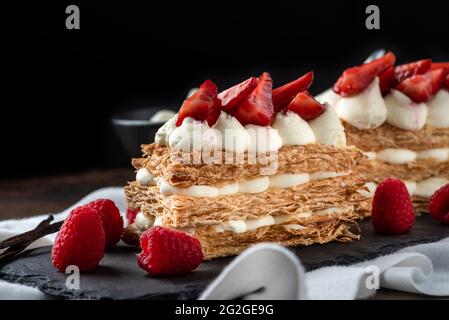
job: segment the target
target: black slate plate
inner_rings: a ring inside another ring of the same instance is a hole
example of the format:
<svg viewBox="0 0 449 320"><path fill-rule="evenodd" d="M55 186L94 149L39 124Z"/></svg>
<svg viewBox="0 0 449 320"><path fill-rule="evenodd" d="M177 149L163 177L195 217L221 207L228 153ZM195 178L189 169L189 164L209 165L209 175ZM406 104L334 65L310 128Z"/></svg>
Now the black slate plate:
<svg viewBox="0 0 449 320"><path fill-rule="evenodd" d="M80 290L68 290L65 285L67 274L57 272L50 264L50 246L32 250L0 268L0 279L32 286L36 286L45 293L64 298L91 299L192 299L197 297L202 291L221 271L233 258L226 258L205 262L194 272L186 275L162 278L153 278L146 275L136 264L135 249L127 247L118 247L106 254L99 268L91 272L81 274L80 283ZM298 255L306 269L310 270L325 266L351 264L382 255L391 253L401 248L411 245L436 241L449 236L449 226L445 226L432 220L428 215L417 217L416 223L412 231L405 235L399 236L385 236L374 233L369 220L362 222L362 239L348 244L334 243L305 247L291 248Z"/></svg>

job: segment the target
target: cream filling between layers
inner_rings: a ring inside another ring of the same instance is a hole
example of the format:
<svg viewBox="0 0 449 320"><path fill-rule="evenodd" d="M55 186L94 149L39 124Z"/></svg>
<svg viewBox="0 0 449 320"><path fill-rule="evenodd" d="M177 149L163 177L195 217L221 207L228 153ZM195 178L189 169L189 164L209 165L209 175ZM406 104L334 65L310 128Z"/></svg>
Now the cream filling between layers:
<svg viewBox="0 0 449 320"><path fill-rule="evenodd" d="M262 227L276 225L281 225L288 230L301 230L307 228L307 227L298 223L297 220L301 218L308 218L314 215L338 215L344 212L342 209L334 207L314 212L304 212L297 214L289 214L273 216L269 215L258 218L245 220L231 220L223 223L210 225L215 232L220 233L228 231L235 233L242 233L255 230ZM149 217L139 212L136 217L135 226L142 231L154 226L162 225L162 216L155 217ZM177 228L177 229L191 234L195 234L196 228L194 227L185 227L183 228Z"/></svg>
<svg viewBox="0 0 449 320"><path fill-rule="evenodd" d="M176 195L196 197L212 197L242 193L258 193L263 192L271 188L287 188L292 187L306 183L310 181L339 177L349 175L351 171L339 173L335 172L316 172L311 174L305 173L296 173L278 174L270 176L260 176L256 178L244 181L227 184L219 187L204 185L195 185L185 188L174 187L161 177L154 178L141 178L137 181L143 185L152 185L156 184L159 188L160 193L165 196ZM145 175L139 171L145 171L149 174L148 169L140 169L138 172L140 177ZM151 183L142 183L147 181Z"/></svg>
<svg viewBox="0 0 449 320"><path fill-rule="evenodd" d="M404 181L408 191L411 196L420 196L425 198L429 198L439 189L449 183L449 179L438 177L433 177L418 182L407 180ZM377 186L375 183L371 182L369 187L371 194L371 198L374 194L375 190ZM366 196L369 194L365 191L362 190L358 192Z"/></svg>
<svg viewBox="0 0 449 320"><path fill-rule="evenodd" d="M425 150L419 151L415 151L407 149L402 149L389 148L376 152L363 152L368 158L368 160L373 160L377 159L391 164L403 164L410 163L416 160L420 160L433 159L442 162L449 160L449 148L436 148Z"/></svg>

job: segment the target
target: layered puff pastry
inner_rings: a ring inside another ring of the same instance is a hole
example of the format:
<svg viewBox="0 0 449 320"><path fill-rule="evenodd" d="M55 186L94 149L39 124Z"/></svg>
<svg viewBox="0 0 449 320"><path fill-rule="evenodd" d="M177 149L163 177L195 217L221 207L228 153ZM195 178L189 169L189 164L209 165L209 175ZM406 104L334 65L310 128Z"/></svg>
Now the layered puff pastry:
<svg viewBox="0 0 449 320"><path fill-rule="evenodd" d="M332 90L317 98L321 101L326 101L332 105L341 119L345 129L348 144L355 146L364 152L369 159L357 168L358 172L367 179L377 184L390 177L395 177L404 181L412 197L416 212L427 212L429 199L434 192L449 182L449 64L433 63L429 58L403 65L395 66L395 57L391 52L380 58L357 67L347 69L337 81Z"/></svg>
<svg viewBox="0 0 449 320"><path fill-rule="evenodd" d="M237 90L229 96L244 95L235 106L230 106L226 94L216 94L216 88L206 81L197 93L185 101L179 112L159 130L154 143L142 145L143 158L132 159L137 178L124 188L129 208L139 210L134 222L125 229L123 240L130 244L139 244L139 235L155 225L184 231L199 239L206 259L235 255L251 245L260 242L274 242L287 246L322 244L332 241L348 242L359 238L358 218L369 216L372 188L357 172L356 167L366 161L366 156L354 147L346 145L343 127L333 109L319 103L305 91L311 83L310 74L271 91L271 78L265 73L254 81L250 79L230 89ZM211 122L209 113L195 113L190 108L204 102L208 94L211 113L218 102L219 112ZM215 147L211 161L210 148L204 148L204 144ZM196 136L195 128L209 133ZM224 140L233 139L233 148ZM253 88L247 91L246 86L253 82ZM204 142L201 148L195 142Z"/></svg>

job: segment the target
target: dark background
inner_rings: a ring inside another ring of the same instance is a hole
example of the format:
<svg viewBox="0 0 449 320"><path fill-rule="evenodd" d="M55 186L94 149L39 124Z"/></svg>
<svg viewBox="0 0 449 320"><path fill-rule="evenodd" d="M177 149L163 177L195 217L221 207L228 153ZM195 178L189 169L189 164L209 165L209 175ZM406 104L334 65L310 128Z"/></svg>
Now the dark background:
<svg viewBox="0 0 449 320"><path fill-rule="evenodd" d="M3 80L0 89L1 113L1 178L13 178L128 165L129 161L112 129L109 120L111 114L122 109L148 105L180 105L189 88L197 86L206 78L212 78L221 89L265 70L272 74L275 86L291 80L313 68L316 76L312 92L317 93L331 85L344 67L360 63L374 50L380 47L392 50L397 54L400 63L431 56L435 60L449 60L449 11L445 1L350 1L240 1L154 1L136 2L62 1L55 3L17 2L13 4L2 4L0 8L0 75ZM365 7L370 4L378 4L381 14L381 30L366 30L365 25ZM81 13L81 30L65 29L65 7L70 4L79 5Z"/></svg>

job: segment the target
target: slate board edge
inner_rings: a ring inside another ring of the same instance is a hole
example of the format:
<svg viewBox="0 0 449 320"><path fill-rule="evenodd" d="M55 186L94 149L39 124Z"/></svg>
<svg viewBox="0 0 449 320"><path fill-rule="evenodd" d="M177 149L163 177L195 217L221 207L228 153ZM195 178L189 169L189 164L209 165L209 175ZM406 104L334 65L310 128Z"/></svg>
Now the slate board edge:
<svg viewBox="0 0 449 320"><path fill-rule="evenodd" d="M64 283L52 281L47 277L43 276L30 276L24 277L16 273L8 273L7 265L0 268L0 279L8 282L21 284L36 288L45 293L58 298L75 299L113 299L113 297L106 295L99 295L97 292L69 290L65 288ZM348 255L342 256L338 259L325 260L319 263L314 263L310 264L304 263L305 270L310 271L323 267L342 265L349 265L369 260L385 255L391 254L403 248L415 245L439 241L445 237L443 235L441 238L425 239L416 240L393 245L387 245L372 251L366 251L361 255ZM128 299L177 299L181 300L196 299L205 288L205 285L190 286L187 290L179 290L176 294L170 293L155 294L135 297L131 297Z"/></svg>
<svg viewBox="0 0 449 320"><path fill-rule="evenodd" d="M8 268L5 267L6 271L0 271L0 280L6 281L12 283L20 284L39 289L42 292L51 296L56 299L60 298L69 299L80 299L95 300L99 299L104 300L113 300L113 296L103 295L98 295L98 292L93 291L73 290L68 290L62 282L52 281L47 277L38 275L25 277L19 274L12 273L8 273ZM174 299L183 300L196 299L205 288L205 286L200 285L198 286L191 286L186 290L181 290L176 293L176 295L172 293L152 295L129 297L128 300L162 299Z"/></svg>

